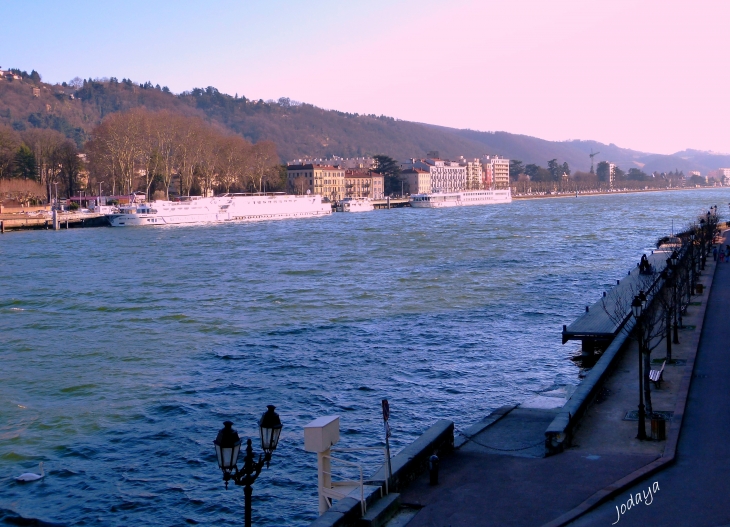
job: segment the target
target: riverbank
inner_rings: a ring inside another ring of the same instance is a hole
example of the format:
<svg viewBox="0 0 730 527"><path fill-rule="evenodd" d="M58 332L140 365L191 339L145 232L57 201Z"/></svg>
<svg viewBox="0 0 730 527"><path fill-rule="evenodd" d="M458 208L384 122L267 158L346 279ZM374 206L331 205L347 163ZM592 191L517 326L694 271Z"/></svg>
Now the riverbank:
<svg viewBox="0 0 730 527"><path fill-rule="evenodd" d="M674 188L652 189L633 189L609 191L581 192L578 193L572 192L536 195L527 195L513 194L513 200L530 200L539 199L562 198L569 198L584 197L606 195L616 195L642 193L650 193L670 191L683 191L706 190L718 189L724 187L699 187L695 188Z"/></svg>

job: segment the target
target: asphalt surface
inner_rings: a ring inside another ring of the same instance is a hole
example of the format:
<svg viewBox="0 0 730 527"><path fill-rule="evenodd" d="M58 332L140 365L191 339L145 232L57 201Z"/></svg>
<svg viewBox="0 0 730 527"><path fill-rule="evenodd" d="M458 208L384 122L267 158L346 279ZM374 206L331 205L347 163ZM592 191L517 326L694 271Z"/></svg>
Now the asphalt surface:
<svg viewBox="0 0 730 527"><path fill-rule="evenodd" d="M570 526L606 526L614 524L620 526L681 526L704 527L730 525L730 263L718 263L710 295L678 446L676 463L642 481L574 522ZM642 494L641 503L636 504L638 492ZM633 495L633 503L629 509L627 503ZM660 489L648 494L649 487Z"/></svg>

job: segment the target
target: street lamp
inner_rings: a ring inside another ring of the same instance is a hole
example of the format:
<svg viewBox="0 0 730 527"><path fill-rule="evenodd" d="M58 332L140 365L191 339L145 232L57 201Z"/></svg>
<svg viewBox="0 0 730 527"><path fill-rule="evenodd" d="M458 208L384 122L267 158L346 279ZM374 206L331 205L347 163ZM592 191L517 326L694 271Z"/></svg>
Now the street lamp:
<svg viewBox="0 0 730 527"><path fill-rule="evenodd" d="M631 306L633 314L637 322L638 336L639 376L639 391L638 430L637 439L642 440L647 440L645 426L645 413L643 399L643 365L642 354L643 342L641 318L643 310L644 301L637 295L634 299Z"/></svg>
<svg viewBox="0 0 730 527"><path fill-rule="evenodd" d="M219 431L214 443L218 465L222 472L226 490L228 486L228 482L232 480L236 486L244 486L245 504L245 527L251 527L251 508L252 486L265 464L268 468L273 452L277 447L281 431L283 427L274 405L268 405L267 410L262 416L259 422L259 433L264 454L259 454L257 462L254 457L251 439L247 439L244 461L242 468L237 468L237 462L242 442L236 430L232 428L233 423L229 421L224 422L224 428Z"/></svg>

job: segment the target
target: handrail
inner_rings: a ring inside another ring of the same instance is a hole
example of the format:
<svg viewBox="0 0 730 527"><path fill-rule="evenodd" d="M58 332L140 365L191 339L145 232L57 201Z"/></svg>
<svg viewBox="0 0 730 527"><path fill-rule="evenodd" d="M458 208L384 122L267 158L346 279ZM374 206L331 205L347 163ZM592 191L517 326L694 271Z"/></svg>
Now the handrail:
<svg viewBox="0 0 730 527"><path fill-rule="evenodd" d="M376 450L383 451L384 459L385 463L384 466L388 467L388 450L384 447L367 447L345 448L338 448L334 447L329 450L339 452L355 452L371 450ZM386 474L385 479L381 479L371 478L367 481L381 481L385 483L385 494L388 495L389 493L389 479Z"/></svg>
<svg viewBox="0 0 730 527"><path fill-rule="evenodd" d="M362 466L359 464L330 456L325 455L321 458L326 459L347 465L353 466L358 468L360 476L359 482L360 494L360 500L362 515L364 515L366 511L366 505L364 497L364 483ZM331 487L321 489L326 498L328 498L331 506L332 502L331 501L332 497L339 499L347 497L347 495L333 490L335 486L343 486L347 484L357 484L357 481L343 479L342 481L330 482ZM325 474L329 475L331 480L333 475L332 472L322 471Z"/></svg>

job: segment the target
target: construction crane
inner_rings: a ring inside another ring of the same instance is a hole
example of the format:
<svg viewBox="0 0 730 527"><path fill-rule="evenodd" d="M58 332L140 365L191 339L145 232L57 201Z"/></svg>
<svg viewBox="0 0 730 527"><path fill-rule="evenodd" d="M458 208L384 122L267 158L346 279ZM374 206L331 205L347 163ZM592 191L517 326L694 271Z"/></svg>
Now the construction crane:
<svg viewBox="0 0 730 527"><path fill-rule="evenodd" d="M589 156L591 159L591 166L590 173L593 174L594 172L594 156L598 155L601 152L593 152L592 148L591 147L591 152L589 155Z"/></svg>

